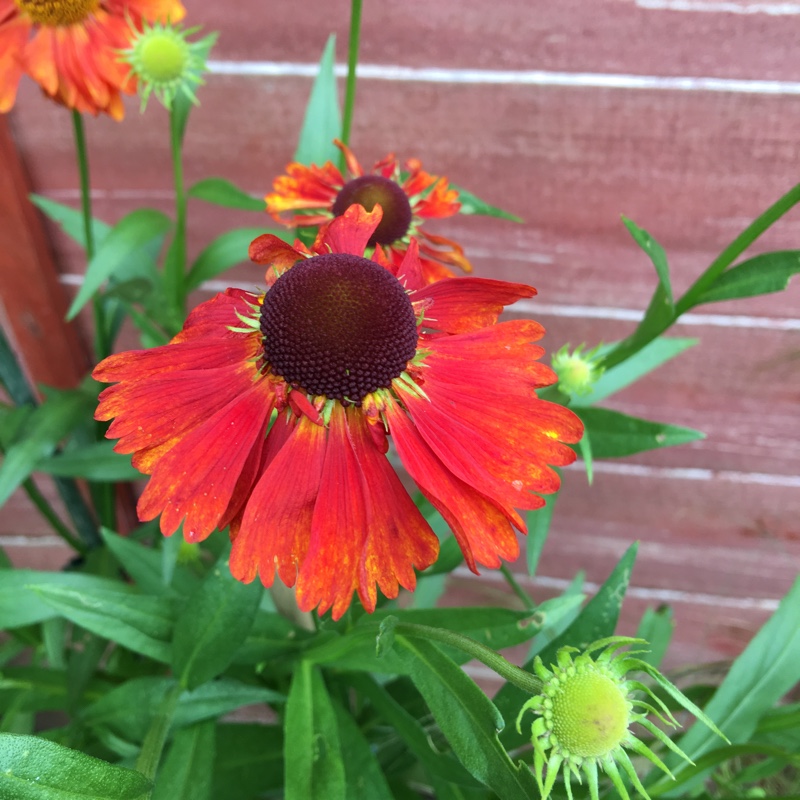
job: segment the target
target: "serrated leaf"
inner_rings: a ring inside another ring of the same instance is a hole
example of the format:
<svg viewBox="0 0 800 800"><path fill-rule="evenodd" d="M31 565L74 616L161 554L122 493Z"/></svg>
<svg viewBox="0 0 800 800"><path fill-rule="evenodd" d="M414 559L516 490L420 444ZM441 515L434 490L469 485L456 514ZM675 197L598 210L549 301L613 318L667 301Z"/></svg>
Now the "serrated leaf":
<svg viewBox="0 0 800 800"><path fill-rule="evenodd" d="M285 800L346 800L347 796L342 751L334 709L319 670L307 662L300 662L293 678L286 707L284 760L285 766Z"/></svg>
<svg viewBox="0 0 800 800"><path fill-rule="evenodd" d="M154 243L160 242L173 223L163 212L152 209L137 209L124 217L114 226L97 249L94 258L90 261L82 284L68 311L67 319L72 320L102 285L108 279L127 262L134 261L141 252L153 247Z"/></svg>
<svg viewBox="0 0 800 800"><path fill-rule="evenodd" d="M109 441L90 443L78 449L73 449L61 454L49 457L38 462L34 470L58 476L82 478L93 481L112 482L137 480L143 478L142 474L131 465L131 456L113 451L114 442Z"/></svg>
<svg viewBox="0 0 800 800"><path fill-rule="evenodd" d="M642 377L696 344L700 341L695 338L680 338L658 337L623 362L602 373L588 393L572 397L570 407L587 406L592 405L612 395L637 381ZM604 351L610 351L614 345L604 346Z"/></svg>
<svg viewBox="0 0 800 800"><path fill-rule="evenodd" d="M202 251L193 264L186 279L187 289L192 290L197 288L205 281L213 278L239 263L248 262L248 248L253 239L265 233L270 233L286 241L292 241L293 237L284 230L272 229L259 227L237 229L224 233L215 239Z"/></svg>
<svg viewBox="0 0 800 800"><path fill-rule="evenodd" d="M66 205L37 194L31 194L28 199L52 220L60 225L64 232L85 250L86 246L85 231L82 212ZM100 246L110 231L112 227L96 218L92 220L93 239L96 247Z"/></svg>
<svg viewBox="0 0 800 800"><path fill-rule="evenodd" d="M679 445L705 438L705 434L692 429L633 417L610 409L593 408L575 408L576 412L583 422L591 442L593 458L616 458L650 450Z"/></svg>
<svg viewBox="0 0 800 800"><path fill-rule="evenodd" d="M505 800L531 800L523 783L522 768L515 766L500 742L497 734L504 726L503 718L493 704L471 679L433 643L416 638L412 639L405 635L397 636L398 646L402 645L410 655L410 669L411 677L457 757L471 774Z"/></svg>
<svg viewBox="0 0 800 800"><path fill-rule="evenodd" d="M150 781L142 774L133 770L112 765L104 761L39 737L0 733L0 800L144 800L151 786Z"/></svg>
<svg viewBox="0 0 800 800"><path fill-rule="evenodd" d="M636 225L633 221L623 216L622 221L635 241L650 259L654 266L669 306L674 308L674 301L669 272L669 268L665 252L660 244L645 230Z"/></svg>
<svg viewBox="0 0 800 800"><path fill-rule="evenodd" d="M218 675L228 667L251 630L264 588L259 580L245 585L231 575L226 554L208 573L203 581L188 600L175 626L172 659L173 670L184 687L193 689Z"/></svg>
<svg viewBox="0 0 800 800"><path fill-rule="evenodd" d="M4 504L15 490L29 477L38 463L52 454L60 441L66 437L89 413L94 403L92 398L85 392L78 390L54 393L27 417L23 430L18 431L18 438L8 447L0 469L0 507Z"/></svg>
<svg viewBox="0 0 800 800"><path fill-rule="evenodd" d="M317 164L321 165L328 161L337 162L340 155L339 150L333 145L333 140L341 137L341 122L336 81L334 70L336 36L332 35L328 38L320 61L318 74L313 85L293 161L306 165Z"/></svg>
<svg viewBox="0 0 800 800"><path fill-rule="evenodd" d="M451 188L455 189L459 195L458 199L461 204L460 213L467 215L480 215L504 219L520 223L524 221L516 215L493 206L487 203L472 193L462 188L450 183Z"/></svg>
<svg viewBox="0 0 800 800"><path fill-rule="evenodd" d="M188 191L188 196L216 205L237 209L264 212L266 206L263 197L255 197L243 191L229 181L219 178L208 178L195 183Z"/></svg>
<svg viewBox="0 0 800 800"><path fill-rule="evenodd" d="M163 598L99 589L85 591L49 584L42 584L29 587L66 618L96 634L158 661L169 663L171 654L170 641L173 624L173 611L170 604Z"/></svg>
<svg viewBox="0 0 800 800"><path fill-rule="evenodd" d="M800 251L796 250L770 252L759 255L733 266L718 276L712 285L701 294L695 305L744 298L782 291L786 289L792 276L800 273Z"/></svg>

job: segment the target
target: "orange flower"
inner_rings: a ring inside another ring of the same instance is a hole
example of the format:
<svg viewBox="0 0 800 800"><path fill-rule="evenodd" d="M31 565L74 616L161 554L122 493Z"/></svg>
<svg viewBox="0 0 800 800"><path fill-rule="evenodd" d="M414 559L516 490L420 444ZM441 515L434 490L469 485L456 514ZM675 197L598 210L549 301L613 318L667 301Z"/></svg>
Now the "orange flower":
<svg viewBox="0 0 800 800"><path fill-rule="evenodd" d="M452 265L470 273L472 268L460 245L449 239L427 233L422 227L424 220L454 216L459 211L458 192L450 188L446 178L432 175L422 170L421 164L416 158L405 163L407 172L401 173L399 163L392 153L375 164L371 173L366 174L350 150L341 141L334 141L344 154L348 173L347 180L333 163L308 167L295 162L287 166L287 174L276 179L273 184L274 192L266 196L267 210L278 222L291 226L320 226L341 215L351 204L358 203L369 212L379 203L383 210L383 219L368 245L383 244L396 268L400 266L412 236L418 240L420 258L426 283L453 276Z"/></svg>
<svg viewBox="0 0 800 800"><path fill-rule="evenodd" d="M21 74L25 72L38 82L47 95L71 109L96 114L103 111L118 121L123 118L124 110L120 91L131 93L136 89L135 80L129 78L130 67L119 60L119 51L129 45L131 35L129 21L140 30L144 20L178 21L186 14L180 0L0 0L0 112L8 111L13 106Z"/></svg>
<svg viewBox="0 0 800 800"><path fill-rule="evenodd" d="M535 390L557 380L551 369L537 361L544 351L531 343L544 333L539 323L524 320L496 322L504 307L536 293L530 286L464 276L425 285L414 239L399 269L376 246L373 261L361 256L381 221L381 211L353 206L328 226L311 251L265 234L251 243L251 259L268 266L266 294L231 289L196 308L170 345L108 357L93 371L96 380L118 384L102 391L96 419L114 421L107 432L118 452L133 454L132 463L151 478L137 505L140 520L160 518L161 531L168 536L182 525L185 539L195 542L230 524L233 546L229 567L238 580L272 585L276 574L288 585L296 585L299 608L343 615L356 591L367 611L375 610L378 588L388 597L415 586L415 570L427 568L437 557L438 540L402 485L385 454L391 440L405 469L452 528L470 568L495 567L519 554L514 528L526 529L518 510L542 507L544 494L558 490L559 476L548 465L569 465L583 425L569 409L537 398Z"/></svg>

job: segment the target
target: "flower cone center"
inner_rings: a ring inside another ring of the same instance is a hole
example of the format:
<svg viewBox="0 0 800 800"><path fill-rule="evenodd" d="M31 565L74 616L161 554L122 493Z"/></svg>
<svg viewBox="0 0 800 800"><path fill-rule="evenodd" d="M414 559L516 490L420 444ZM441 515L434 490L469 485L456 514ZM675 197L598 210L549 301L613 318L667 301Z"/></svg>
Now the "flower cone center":
<svg viewBox="0 0 800 800"><path fill-rule="evenodd" d="M371 212L376 204L380 204L383 211L382 219L369 241L369 245L380 244L390 244L403 238L408 231L412 220L412 212L408 198L403 189L396 183L382 176L366 175L350 181L340 190L332 209L334 216L341 216L352 204L359 204Z"/></svg>
<svg viewBox="0 0 800 800"><path fill-rule="evenodd" d="M98 8L100 0L15 0L16 6L36 24L52 27L72 25L81 22Z"/></svg>
<svg viewBox="0 0 800 800"><path fill-rule="evenodd" d="M266 358L273 372L310 394L359 404L366 395L380 388L387 388L405 369L408 361L415 355L417 342L416 318L409 298L399 281L381 266L361 257L345 254L325 254L297 263L277 280L265 296L261 312L261 324Z"/></svg>
<svg viewBox="0 0 800 800"><path fill-rule="evenodd" d="M605 756L619 744L627 730L629 719L629 707L624 691L617 682L605 675L594 672L579 672L575 675L563 677L560 689L552 698L553 730L562 748L574 756L588 758Z"/></svg>
<svg viewBox="0 0 800 800"><path fill-rule="evenodd" d="M172 81L181 77L183 73L190 56L187 44L181 37L166 31L152 31L142 38L139 50L139 59L140 73L145 79L155 83Z"/></svg>

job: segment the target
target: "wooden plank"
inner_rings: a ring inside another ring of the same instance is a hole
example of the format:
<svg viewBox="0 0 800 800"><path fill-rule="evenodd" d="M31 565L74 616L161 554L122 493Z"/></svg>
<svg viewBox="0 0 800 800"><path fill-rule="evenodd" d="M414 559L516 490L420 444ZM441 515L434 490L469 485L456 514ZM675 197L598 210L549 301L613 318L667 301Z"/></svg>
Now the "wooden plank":
<svg viewBox="0 0 800 800"><path fill-rule="evenodd" d="M12 337L12 343L33 382L63 388L74 387L85 374L88 364L86 353L74 327L65 323L66 302L38 213L27 199L29 189L5 120L0 116L0 255L0 291L5 327Z"/></svg>

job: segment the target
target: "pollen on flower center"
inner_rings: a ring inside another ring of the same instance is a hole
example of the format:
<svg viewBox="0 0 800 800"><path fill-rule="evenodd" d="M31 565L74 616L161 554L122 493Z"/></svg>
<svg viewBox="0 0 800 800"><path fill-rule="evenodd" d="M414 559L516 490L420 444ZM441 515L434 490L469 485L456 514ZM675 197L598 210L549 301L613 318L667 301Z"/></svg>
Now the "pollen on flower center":
<svg viewBox="0 0 800 800"><path fill-rule="evenodd" d="M356 403L375 390L388 387L405 369L408 361L415 355L418 335L415 316L411 302L400 282L378 264L358 256L332 253L313 257L295 265L280 277L266 294L261 311L261 329L264 339L265 356L273 372L312 395Z"/></svg>
<svg viewBox="0 0 800 800"><path fill-rule="evenodd" d="M630 711L624 690L610 677L592 670L585 670L560 680L560 688L552 694L552 710L553 730L562 748L572 755L587 758L604 756L616 747L625 735L628 725Z"/></svg>
<svg viewBox="0 0 800 800"><path fill-rule="evenodd" d="M36 24L52 27L72 25L81 22L98 8L101 0L15 0L16 6Z"/></svg>
<svg viewBox="0 0 800 800"><path fill-rule="evenodd" d="M359 204L371 212L376 204L380 204L383 211L382 219L369 241L369 245L380 244L390 244L404 237L408 231L412 220L412 213L410 203L404 191L397 183L378 175L367 175L349 181L340 191L331 209L335 216L341 216L352 204Z"/></svg>

